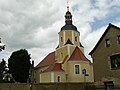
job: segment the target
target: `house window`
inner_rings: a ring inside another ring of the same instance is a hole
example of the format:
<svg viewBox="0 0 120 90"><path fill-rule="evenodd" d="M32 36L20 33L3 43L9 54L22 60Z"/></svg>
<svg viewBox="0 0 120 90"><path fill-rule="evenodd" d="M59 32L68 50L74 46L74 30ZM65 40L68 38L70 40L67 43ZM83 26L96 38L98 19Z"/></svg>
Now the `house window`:
<svg viewBox="0 0 120 90"><path fill-rule="evenodd" d="M80 74L80 65L75 65L75 74Z"/></svg>
<svg viewBox="0 0 120 90"><path fill-rule="evenodd" d="M61 42L63 42L63 38L61 36Z"/></svg>
<svg viewBox="0 0 120 90"><path fill-rule="evenodd" d="M77 42L77 37L75 37L75 41Z"/></svg>
<svg viewBox="0 0 120 90"><path fill-rule="evenodd" d="M111 56L110 55L111 65L111 69L120 69L120 54L115 55Z"/></svg>
<svg viewBox="0 0 120 90"><path fill-rule="evenodd" d="M110 47L110 40L108 39L105 40L106 42L105 41L106 47Z"/></svg>
<svg viewBox="0 0 120 90"><path fill-rule="evenodd" d="M118 37L118 42L120 45L120 35L118 35L117 39Z"/></svg>
<svg viewBox="0 0 120 90"><path fill-rule="evenodd" d="M114 86L113 81L107 81L109 82L104 82L105 88L105 90L114 90Z"/></svg>

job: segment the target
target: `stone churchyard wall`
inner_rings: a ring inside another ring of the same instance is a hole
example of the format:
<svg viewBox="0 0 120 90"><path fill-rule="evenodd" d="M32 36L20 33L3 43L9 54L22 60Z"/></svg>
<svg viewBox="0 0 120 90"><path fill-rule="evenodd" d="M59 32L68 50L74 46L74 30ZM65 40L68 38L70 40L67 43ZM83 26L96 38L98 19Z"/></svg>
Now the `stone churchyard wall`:
<svg viewBox="0 0 120 90"><path fill-rule="evenodd" d="M28 84L14 83L0 83L0 90L105 90L105 88L104 84L98 84L98 85L94 83L47 83L33 84ZM114 85L114 90L120 90L120 85Z"/></svg>

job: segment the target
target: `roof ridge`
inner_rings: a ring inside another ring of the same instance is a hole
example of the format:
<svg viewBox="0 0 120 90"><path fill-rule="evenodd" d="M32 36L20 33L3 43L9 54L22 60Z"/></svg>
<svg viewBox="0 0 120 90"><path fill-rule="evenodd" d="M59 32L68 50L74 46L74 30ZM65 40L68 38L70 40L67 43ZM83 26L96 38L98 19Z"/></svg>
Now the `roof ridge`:
<svg viewBox="0 0 120 90"><path fill-rule="evenodd" d="M55 51L48 54L36 67L35 65L35 68L39 68L43 66L47 66L48 65L46 64L51 65L49 64L55 62ZM47 61L50 60L48 61L53 60L50 62L44 63ZM50 58L51 59L49 59L49 58ZM48 60L47 60L47 59L48 59Z"/></svg>
<svg viewBox="0 0 120 90"><path fill-rule="evenodd" d="M45 70L44 71L44 72L49 71L64 71L62 68L62 63L53 63Z"/></svg>
<svg viewBox="0 0 120 90"><path fill-rule="evenodd" d="M94 48L93 48L89 54L90 55L95 51L99 44L102 40L110 28L113 27L120 30L120 28L110 23L109 24L100 38Z"/></svg>
<svg viewBox="0 0 120 90"><path fill-rule="evenodd" d="M83 53L78 46L76 46L72 54L68 60L68 61L73 60L80 60L89 61Z"/></svg>

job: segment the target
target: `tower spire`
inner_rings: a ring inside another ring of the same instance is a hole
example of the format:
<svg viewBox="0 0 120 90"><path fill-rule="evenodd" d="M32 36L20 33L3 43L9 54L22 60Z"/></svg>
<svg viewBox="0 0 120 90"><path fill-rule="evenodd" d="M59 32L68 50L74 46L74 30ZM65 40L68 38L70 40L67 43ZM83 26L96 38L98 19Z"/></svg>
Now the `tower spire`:
<svg viewBox="0 0 120 90"><path fill-rule="evenodd" d="M67 11L69 11L69 0L67 0Z"/></svg>
<svg viewBox="0 0 120 90"><path fill-rule="evenodd" d="M67 3L66 7L67 5L67 11L65 15L65 25L61 28L61 32L63 30L73 30L77 31L76 25L75 27L72 23L72 15L70 11L69 10L69 1L71 0L65 0L67 1L66 5Z"/></svg>
<svg viewBox="0 0 120 90"><path fill-rule="evenodd" d="M72 23L72 16L70 11L69 10L69 0L67 0L67 11L65 17L65 22L67 25L71 25Z"/></svg>

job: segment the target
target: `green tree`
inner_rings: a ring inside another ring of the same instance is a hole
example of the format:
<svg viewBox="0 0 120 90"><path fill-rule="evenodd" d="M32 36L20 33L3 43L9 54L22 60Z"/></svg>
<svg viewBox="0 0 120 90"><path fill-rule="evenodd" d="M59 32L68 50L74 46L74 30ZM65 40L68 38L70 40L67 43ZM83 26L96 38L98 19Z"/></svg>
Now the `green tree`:
<svg viewBox="0 0 120 90"><path fill-rule="evenodd" d="M0 63L0 82L4 82L4 76L7 70L6 67L7 69L6 64L6 63L4 59L2 59L2 61Z"/></svg>
<svg viewBox="0 0 120 90"><path fill-rule="evenodd" d="M26 83L28 78L29 78L29 70L31 65L30 62L30 54L28 54L28 51L24 49L20 49L20 50L13 52L9 59L8 58L8 63L9 73L13 75L12 76L16 82Z"/></svg>
<svg viewBox="0 0 120 90"><path fill-rule="evenodd" d="M5 45L1 43L1 37L0 40L0 52L3 50L5 50Z"/></svg>

